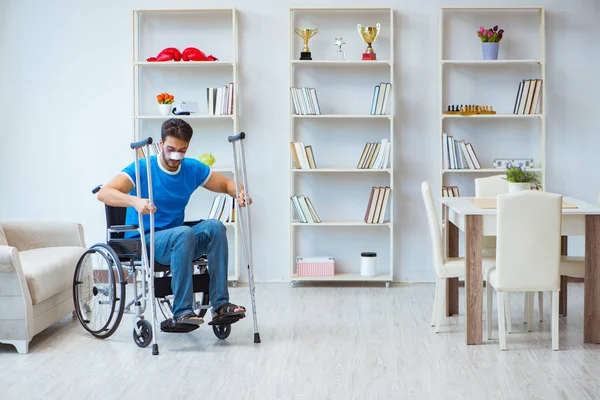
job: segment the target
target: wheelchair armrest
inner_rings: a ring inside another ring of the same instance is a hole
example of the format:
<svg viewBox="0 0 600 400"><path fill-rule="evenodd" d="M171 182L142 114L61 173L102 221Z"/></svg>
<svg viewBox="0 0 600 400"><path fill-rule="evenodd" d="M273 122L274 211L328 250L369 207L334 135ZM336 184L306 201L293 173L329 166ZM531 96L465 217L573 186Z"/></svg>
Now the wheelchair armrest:
<svg viewBox="0 0 600 400"><path fill-rule="evenodd" d="M134 231L138 229L138 225L132 224L134 225L114 225L110 226L109 231L110 232L121 232Z"/></svg>

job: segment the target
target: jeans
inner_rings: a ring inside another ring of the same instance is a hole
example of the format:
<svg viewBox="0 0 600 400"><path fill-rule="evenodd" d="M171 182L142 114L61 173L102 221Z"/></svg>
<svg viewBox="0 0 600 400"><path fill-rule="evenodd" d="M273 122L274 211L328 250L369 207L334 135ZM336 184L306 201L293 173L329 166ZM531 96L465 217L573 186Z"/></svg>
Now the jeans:
<svg viewBox="0 0 600 400"><path fill-rule="evenodd" d="M173 317L178 317L193 310L194 301L193 284L192 278L193 274L193 268L192 261L207 253L210 280L209 293L211 303L214 310L229 301L227 281L228 277L228 246L225 226L220 220L210 219L201 222L192 227L182 226L158 231L154 233L155 245L155 261L164 265L170 265L172 280L171 285L174 296L173 309ZM145 237L147 246L150 242L150 235L146 233Z"/></svg>

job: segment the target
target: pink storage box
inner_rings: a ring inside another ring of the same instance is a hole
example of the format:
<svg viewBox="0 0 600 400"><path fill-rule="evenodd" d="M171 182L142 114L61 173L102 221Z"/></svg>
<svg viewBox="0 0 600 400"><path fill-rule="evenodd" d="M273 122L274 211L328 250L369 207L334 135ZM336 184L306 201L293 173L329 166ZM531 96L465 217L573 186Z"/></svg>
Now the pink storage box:
<svg viewBox="0 0 600 400"><path fill-rule="evenodd" d="M334 276L335 259L332 257L296 257L296 270L298 276Z"/></svg>

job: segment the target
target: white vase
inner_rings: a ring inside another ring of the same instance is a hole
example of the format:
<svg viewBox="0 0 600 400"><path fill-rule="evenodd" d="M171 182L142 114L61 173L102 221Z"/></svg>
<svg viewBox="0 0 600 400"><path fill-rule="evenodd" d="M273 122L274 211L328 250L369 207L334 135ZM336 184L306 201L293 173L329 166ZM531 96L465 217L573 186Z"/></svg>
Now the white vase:
<svg viewBox="0 0 600 400"><path fill-rule="evenodd" d="M508 187L509 193L514 193L520 191L530 190L531 186L532 185L528 182L508 182Z"/></svg>
<svg viewBox="0 0 600 400"><path fill-rule="evenodd" d="M159 110L159 112L161 116L168 116L171 112L172 108L172 104L164 104L160 103L158 104Z"/></svg>

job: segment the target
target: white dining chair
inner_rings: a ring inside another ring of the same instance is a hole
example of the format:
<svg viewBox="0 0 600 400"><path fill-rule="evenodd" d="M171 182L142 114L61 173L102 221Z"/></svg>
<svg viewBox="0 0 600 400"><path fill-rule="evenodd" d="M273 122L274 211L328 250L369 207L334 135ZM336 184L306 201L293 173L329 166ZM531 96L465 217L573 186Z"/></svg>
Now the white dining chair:
<svg viewBox="0 0 600 400"><path fill-rule="evenodd" d="M431 241L434 269L436 276L434 303L431 320L431 326L435 326L435 333L440 332L441 319L444 314L446 295L446 278L465 278L466 272L466 263L464 257L445 257L440 224L431 191L431 188L428 182L422 182L421 187L422 195L426 211ZM495 257L483 257L482 261L483 267L483 276L486 276L486 271L494 267Z"/></svg>
<svg viewBox="0 0 600 400"><path fill-rule="evenodd" d="M562 195L539 191L523 191L515 193L499 195L497 205L497 237L496 266L488 272L486 290L488 316L492 313L493 289L497 295L500 350L507 350L504 297L506 294L514 291L525 292L535 292L552 291L552 350L559 350L558 309L560 278L562 206ZM492 319L488 317L487 322L488 339L491 339Z"/></svg>

